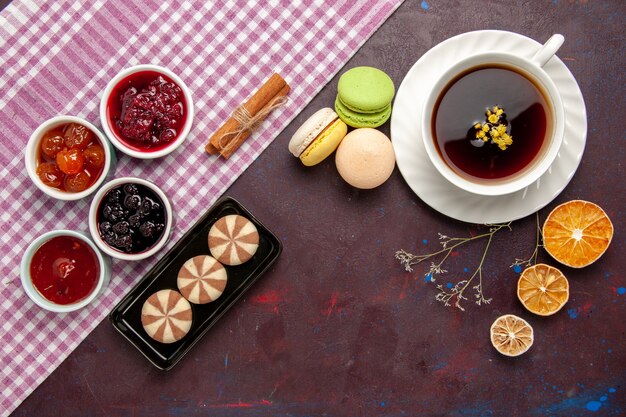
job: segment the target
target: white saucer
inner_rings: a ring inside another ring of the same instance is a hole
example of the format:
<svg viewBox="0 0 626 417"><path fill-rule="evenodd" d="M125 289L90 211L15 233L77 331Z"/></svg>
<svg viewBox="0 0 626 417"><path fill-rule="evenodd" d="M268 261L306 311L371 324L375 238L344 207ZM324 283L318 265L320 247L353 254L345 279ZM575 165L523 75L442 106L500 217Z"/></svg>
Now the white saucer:
<svg viewBox="0 0 626 417"><path fill-rule="evenodd" d="M466 33L450 38L432 48L421 57L408 72L399 88L395 99L391 121L391 136L399 169L405 180L419 198L436 210L450 217L467 222L484 224L501 223L519 219L535 212L556 198L572 178L580 162L585 146L587 131L586 109L580 89L573 76L563 62L556 55L544 67L555 83L562 97L566 117L564 141L555 161L545 174L527 188L514 193L501 196L483 196L470 193L456 187L439 174L428 158L423 144L419 123L422 104L437 76L451 64L473 53L485 51L514 51L523 55L531 55L541 44L520 34L503 31L486 30Z"/></svg>

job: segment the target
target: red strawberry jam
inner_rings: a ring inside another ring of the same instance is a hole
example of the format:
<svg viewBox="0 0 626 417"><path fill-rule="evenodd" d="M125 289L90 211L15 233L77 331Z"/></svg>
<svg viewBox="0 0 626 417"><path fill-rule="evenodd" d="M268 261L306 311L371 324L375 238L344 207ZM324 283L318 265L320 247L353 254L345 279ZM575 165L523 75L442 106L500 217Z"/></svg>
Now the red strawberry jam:
<svg viewBox="0 0 626 417"><path fill-rule="evenodd" d="M156 151L164 148L176 139L182 130L186 120L187 111L182 89L178 85L165 75L152 71L142 71L131 74L118 83L112 91L107 104L107 111L114 132L119 139L132 149L139 151Z"/></svg>
<svg viewBox="0 0 626 417"><path fill-rule="evenodd" d="M43 297L56 304L62 305L73 304L87 297L96 287L100 273L100 268L97 256L93 249L86 242L71 236L56 236L46 242L34 253L30 266L31 279L34 286Z"/></svg>

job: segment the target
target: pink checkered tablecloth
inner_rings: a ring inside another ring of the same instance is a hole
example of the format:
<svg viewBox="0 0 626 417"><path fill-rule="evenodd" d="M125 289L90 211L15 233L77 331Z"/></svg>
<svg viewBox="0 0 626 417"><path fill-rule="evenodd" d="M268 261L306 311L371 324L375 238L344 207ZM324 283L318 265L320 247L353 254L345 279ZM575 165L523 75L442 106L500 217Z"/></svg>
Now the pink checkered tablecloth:
<svg viewBox="0 0 626 417"><path fill-rule="evenodd" d="M160 185L171 199L177 215L176 227L165 252L265 149L400 4L403 0L271 1L166 1L146 0L126 1L100 0L91 2L66 0L49 2L14 0L0 15L0 129L2 136L0 147L1 220L0 227L2 332L0 415L7 416L49 375L96 326L125 294L156 261L158 257L137 263L113 262L113 276L106 292L93 305L72 314L52 314L37 307L27 297L19 282L19 265L22 252L35 237L47 231L64 228L88 231L87 218L90 198L76 202L58 202L47 197L31 183L24 168L23 151L30 134L42 121L59 114L79 115L99 126L98 109L101 92L110 78L125 67L145 62L166 66L181 76L193 93L196 110L193 131L180 149L166 157L146 163L121 155L114 175L143 177ZM208 136L275 70L292 85L289 104L274 113L229 161L210 159L202 151Z"/></svg>

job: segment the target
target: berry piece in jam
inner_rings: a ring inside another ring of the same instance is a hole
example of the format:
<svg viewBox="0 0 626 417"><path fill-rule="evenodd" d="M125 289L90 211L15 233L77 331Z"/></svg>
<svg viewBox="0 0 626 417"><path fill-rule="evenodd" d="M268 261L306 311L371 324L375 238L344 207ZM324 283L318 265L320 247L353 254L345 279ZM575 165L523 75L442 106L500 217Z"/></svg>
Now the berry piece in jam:
<svg viewBox="0 0 626 417"><path fill-rule="evenodd" d="M66 191L73 192L79 192L84 190L88 188L91 181L89 173L85 171L80 171L80 172L73 174L65 176L63 183Z"/></svg>
<svg viewBox="0 0 626 417"><path fill-rule="evenodd" d="M106 198L109 203L119 203L121 198L123 194L123 191L118 188L114 188L116 189L113 189L107 193Z"/></svg>
<svg viewBox="0 0 626 417"><path fill-rule="evenodd" d="M93 143L93 138L92 140L93 133L86 127L82 125L73 123L67 125L64 133L65 141L65 146L70 149L84 149L88 147L90 143Z"/></svg>
<svg viewBox="0 0 626 417"><path fill-rule="evenodd" d="M58 152L56 156L56 161L59 168L63 173L68 174L75 174L82 171L84 163L84 157L82 153L79 149L65 149Z"/></svg>
<svg viewBox="0 0 626 417"><path fill-rule="evenodd" d="M129 209L138 209L141 205L141 198L139 195L135 194L127 194L124 200L124 206Z"/></svg>
<svg viewBox="0 0 626 417"><path fill-rule="evenodd" d="M148 250L156 244L162 237L167 219L163 203L157 194L141 184L132 183L117 186L109 191L104 197L98 209L97 220L100 236L110 247L125 253L139 253Z"/></svg>
<svg viewBox="0 0 626 417"><path fill-rule="evenodd" d="M140 225L139 230L141 234L145 237L150 237L155 233L156 229L156 225L149 221L147 221Z"/></svg>
<svg viewBox="0 0 626 417"><path fill-rule="evenodd" d="M119 235L125 235L129 233L129 222L124 220L113 225L112 228L113 232Z"/></svg>
<svg viewBox="0 0 626 417"><path fill-rule="evenodd" d="M105 155L102 146L98 145L90 145L83 151L83 155L85 162L90 164L96 168L100 168L104 165L105 159Z"/></svg>
<svg viewBox="0 0 626 417"><path fill-rule="evenodd" d="M58 152L64 148L65 144L65 138L60 135L54 135L49 132L42 138L41 145L41 151L47 158L51 159L55 159Z"/></svg>
<svg viewBox="0 0 626 417"><path fill-rule="evenodd" d="M139 227L141 224L141 215L138 213L137 213L130 216L129 217L128 221L130 226L134 228L139 228Z"/></svg>
<svg viewBox="0 0 626 417"><path fill-rule="evenodd" d="M174 82L165 75L152 71L142 71L130 75L122 80L113 90L107 104L108 114L112 123L114 131L121 141L130 147L140 151L155 151L163 148L175 140L185 124L187 113L182 89Z"/></svg>
<svg viewBox="0 0 626 417"><path fill-rule="evenodd" d="M63 180L63 174L55 163L47 162L38 165L37 170L37 174L42 181L45 185L57 188L60 187Z"/></svg>
<svg viewBox="0 0 626 417"><path fill-rule="evenodd" d="M38 176L45 185L67 192L80 192L92 186L101 176L105 163L105 156L103 146L95 134L85 126L75 123L67 123L45 131L39 144L38 164L36 172Z"/></svg>
<svg viewBox="0 0 626 417"><path fill-rule="evenodd" d="M112 226L110 222L105 221L101 223L100 223L99 227L101 232L104 234L107 234L112 231Z"/></svg>
<svg viewBox="0 0 626 417"><path fill-rule="evenodd" d="M128 195L129 194L136 194L139 192L138 187L136 184L125 184L123 188L124 192Z"/></svg>

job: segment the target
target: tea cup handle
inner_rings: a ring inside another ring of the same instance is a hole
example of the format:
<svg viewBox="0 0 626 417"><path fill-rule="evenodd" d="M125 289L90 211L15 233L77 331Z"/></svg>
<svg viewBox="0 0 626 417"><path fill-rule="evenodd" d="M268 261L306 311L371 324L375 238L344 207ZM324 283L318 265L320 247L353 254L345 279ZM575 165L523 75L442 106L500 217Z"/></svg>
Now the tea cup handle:
<svg viewBox="0 0 626 417"><path fill-rule="evenodd" d="M553 34L544 45L540 47L538 51L535 53L531 59L531 61L540 67L542 67L549 61L551 57L555 55L558 50L564 42L564 36L560 34Z"/></svg>

